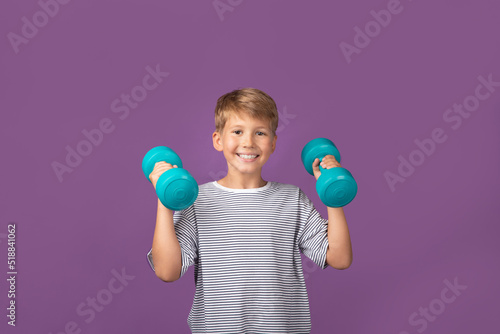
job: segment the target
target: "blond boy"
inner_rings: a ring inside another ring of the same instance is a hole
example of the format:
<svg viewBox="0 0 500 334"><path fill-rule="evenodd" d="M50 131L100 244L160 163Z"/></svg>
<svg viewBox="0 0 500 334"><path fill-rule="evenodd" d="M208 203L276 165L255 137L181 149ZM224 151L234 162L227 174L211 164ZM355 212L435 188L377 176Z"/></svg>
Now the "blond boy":
<svg viewBox="0 0 500 334"><path fill-rule="evenodd" d="M329 266L338 269L347 269L352 263L351 243L347 224L342 208L328 208L328 220L322 218L310 200L301 189L294 185L263 180L261 170L276 148L278 119L276 104L270 96L258 89L244 88L227 93L218 99L215 111L215 131L212 137L214 149L223 153L228 165L227 175L221 179L200 185L198 198L191 206L181 211L170 211L158 200L157 217L152 246L147 258L156 275L165 282L172 282L182 277L189 267L194 264L196 290L192 307L188 317L188 323L193 333L310 333L311 327L309 305L300 254L302 253L323 269ZM178 167L159 161L150 176L154 188L160 175L168 169ZM320 162L323 168L341 167L332 155L328 155ZM312 164L316 180L320 176L319 159Z"/></svg>

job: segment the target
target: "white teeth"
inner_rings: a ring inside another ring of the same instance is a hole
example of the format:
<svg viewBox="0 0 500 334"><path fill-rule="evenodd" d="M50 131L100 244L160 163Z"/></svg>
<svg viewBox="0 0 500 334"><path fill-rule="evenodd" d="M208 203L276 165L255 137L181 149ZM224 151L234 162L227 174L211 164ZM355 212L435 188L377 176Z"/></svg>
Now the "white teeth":
<svg viewBox="0 0 500 334"><path fill-rule="evenodd" d="M245 159L253 159L257 157L257 155L248 155L238 154L239 156Z"/></svg>

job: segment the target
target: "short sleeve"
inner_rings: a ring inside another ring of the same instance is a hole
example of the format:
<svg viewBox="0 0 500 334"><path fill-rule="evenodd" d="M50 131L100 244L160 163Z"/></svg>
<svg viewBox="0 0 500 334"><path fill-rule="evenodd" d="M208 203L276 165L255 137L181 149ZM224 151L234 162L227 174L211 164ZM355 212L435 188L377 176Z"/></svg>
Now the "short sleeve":
<svg viewBox="0 0 500 334"><path fill-rule="evenodd" d="M198 236L196 226L196 218L194 204L185 209L180 211L174 211L174 228L181 250L182 265L180 277L183 276L190 266L194 264L198 257ZM147 259L150 266L154 272L154 267L152 255L152 248L147 254Z"/></svg>
<svg viewBox="0 0 500 334"><path fill-rule="evenodd" d="M328 247L328 220L323 218L314 206L312 202L303 191L299 187L299 213L300 227L298 239L299 250L322 269L329 267L326 261L326 254Z"/></svg>

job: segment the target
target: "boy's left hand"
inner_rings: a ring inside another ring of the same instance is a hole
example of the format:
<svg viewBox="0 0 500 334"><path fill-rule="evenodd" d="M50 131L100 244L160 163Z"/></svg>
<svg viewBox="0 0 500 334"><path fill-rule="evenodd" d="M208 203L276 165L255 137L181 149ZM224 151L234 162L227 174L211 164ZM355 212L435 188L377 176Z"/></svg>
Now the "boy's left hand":
<svg viewBox="0 0 500 334"><path fill-rule="evenodd" d="M337 161L333 155L327 155L322 159L321 163L321 167L325 169L328 169L336 167L341 167L340 163ZM319 158L316 158L313 162L313 172L316 179L317 181L319 177L320 177L321 173L319 168L320 162Z"/></svg>

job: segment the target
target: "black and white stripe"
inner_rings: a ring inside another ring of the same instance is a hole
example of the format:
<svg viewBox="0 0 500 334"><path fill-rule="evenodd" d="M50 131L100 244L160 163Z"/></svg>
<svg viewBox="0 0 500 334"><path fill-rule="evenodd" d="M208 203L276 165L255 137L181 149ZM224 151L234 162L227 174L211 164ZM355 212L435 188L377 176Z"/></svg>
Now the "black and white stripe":
<svg viewBox="0 0 500 334"><path fill-rule="evenodd" d="M226 188L214 181L200 185L198 197L193 205L184 210L174 212L175 231L181 247L182 257L181 277L194 263L196 292L188 320L192 333L309 333L311 328L309 305L303 274L300 251L322 269L326 269L327 231L327 220L322 218L306 194L297 186L276 182L269 182L261 188L247 189L236 189ZM150 266L154 271L151 250L147 255Z"/></svg>

